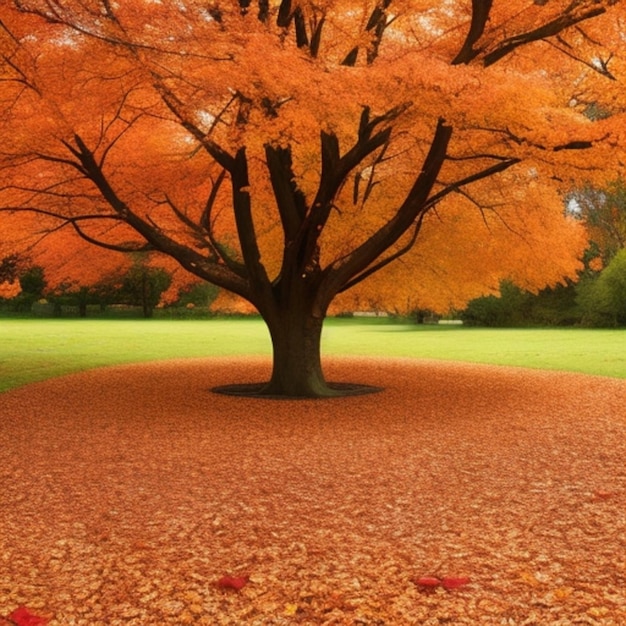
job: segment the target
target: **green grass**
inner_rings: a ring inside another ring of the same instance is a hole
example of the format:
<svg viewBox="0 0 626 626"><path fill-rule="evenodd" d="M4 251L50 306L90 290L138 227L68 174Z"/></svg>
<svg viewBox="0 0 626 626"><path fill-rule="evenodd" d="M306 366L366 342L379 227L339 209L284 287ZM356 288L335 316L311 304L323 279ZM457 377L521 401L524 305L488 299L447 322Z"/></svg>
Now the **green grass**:
<svg viewBox="0 0 626 626"><path fill-rule="evenodd" d="M263 322L258 319L222 319L173 321L151 320L58 320L0 319L0 392L28 383L80 370L106 365L174 358L239 355L269 355L271 351L269 336ZM558 370L566 370L622 378L626 378L626 330L556 329L492 329L410 325L381 320L329 319L325 326L323 348L324 355L364 355L456 360Z"/></svg>

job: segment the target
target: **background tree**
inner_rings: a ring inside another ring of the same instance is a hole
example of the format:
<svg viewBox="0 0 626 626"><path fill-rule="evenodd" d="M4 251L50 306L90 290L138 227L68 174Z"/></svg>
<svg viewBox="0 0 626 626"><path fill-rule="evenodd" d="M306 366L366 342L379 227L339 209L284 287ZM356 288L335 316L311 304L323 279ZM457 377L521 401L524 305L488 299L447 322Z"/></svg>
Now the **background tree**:
<svg viewBox="0 0 626 626"><path fill-rule="evenodd" d="M576 298L581 322L586 325L611 326L626 324L626 318L623 313L624 295L620 279L624 262L622 252L626 247L626 186L623 178L619 177L600 187L588 185L572 193L570 197L570 207L584 222L589 235L589 246L584 258L585 270L580 281L575 287Z"/></svg>
<svg viewBox="0 0 626 626"><path fill-rule="evenodd" d="M626 248L626 183L621 177L600 188L586 187L571 194L571 200L575 210L584 221L587 228L592 249L603 265L608 264L618 251Z"/></svg>
<svg viewBox="0 0 626 626"><path fill-rule="evenodd" d="M524 290L509 282L505 281L500 285L500 294L480 297L471 301L460 315L465 324L480 326L509 327L542 326L569 326L581 323L581 310L577 303L577 284L572 281L543 289L536 293Z"/></svg>
<svg viewBox="0 0 626 626"><path fill-rule="evenodd" d="M21 303L20 310L29 310L33 303L37 300L43 297L44 291L46 287L46 281L43 268L39 266L31 266L19 276L19 280L21 292L18 298Z"/></svg>
<svg viewBox="0 0 626 626"><path fill-rule="evenodd" d="M249 301L266 320L274 347L274 367L265 393L304 396L335 394L323 378L319 351L322 323L333 301L346 308L375 300L401 310L413 295L424 309L440 310L459 305L507 278L532 289L575 275L585 243L581 226L564 214L562 194L584 179L595 185L620 169L623 120L621 5L614 0L535 1L459 0L440 4L424 0L204 2L185 0L176 3L16 0L2 4L3 108L0 205L7 211L3 227L17 241L36 235L41 256L62 257L56 238L69 229L85 241L113 251L156 250L173 258L189 272ZM591 101L610 113L593 120L585 113Z"/></svg>
<svg viewBox="0 0 626 626"><path fill-rule="evenodd" d="M6 256L0 259L0 300L9 299L18 295L21 288L19 284L18 277L20 262L20 258L18 254L14 253Z"/></svg>
<svg viewBox="0 0 626 626"><path fill-rule="evenodd" d="M170 275L163 269L150 267L139 259L123 278L120 290L118 294L120 301L133 305L141 306L144 318L149 318L153 316L154 309L159 303L163 294L169 287L172 281Z"/></svg>
<svg viewBox="0 0 626 626"><path fill-rule="evenodd" d="M580 310L582 324L596 326L626 326L626 249L622 249L615 255L607 266L596 276L585 276L577 287L577 300Z"/></svg>
<svg viewBox="0 0 626 626"><path fill-rule="evenodd" d="M8 282L13 283L17 278L18 274L19 256L16 254L12 254L0 259L0 283Z"/></svg>
<svg viewBox="0 0 626 626"><path fill-rule="evenodd" d="M178 291L177 297L174 303L178 307L196 307L209 308L216 299L218 295L218 290L214 285L207 283L196 283Z"/></svg>

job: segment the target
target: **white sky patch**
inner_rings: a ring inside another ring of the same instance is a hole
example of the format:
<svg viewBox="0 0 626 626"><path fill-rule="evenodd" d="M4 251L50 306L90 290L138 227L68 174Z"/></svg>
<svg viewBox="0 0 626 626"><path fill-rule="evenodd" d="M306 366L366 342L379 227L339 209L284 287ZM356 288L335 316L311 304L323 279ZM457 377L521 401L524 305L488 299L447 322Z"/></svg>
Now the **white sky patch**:
<svg viewBox="0 0 626 626"><path fill-rule="evenodd" d="M207 111L198 111L196 115L198 119L202 126L208 129L213 125L216 119L214 115Z"/></svg>
<svg viewBox="0 0 626 626"><path fill-rule="evenodd" d="M207 22L211 22L215 21L215 19L206 8L202 8L199 10L199 14L203 20L204 19Z"/></svg>
<svg viewBox="0 0 626 626"><path fill-rule="evenodd" d="M417 18L417 22L423 30L435 36L441 36L445 32L441 28L436 26L435 21L432 16L422 15Z"/></svg>
<svg viewBox="0 0 626 626"><path fill-rule="evenodd" d="M570 198L566 203L566 214L578 217L582 215L582 208L578 202L575 198Z"/></svg>
<svg viewBox="0 0 626 626"><path fill-rule="evenodd" d="M596 57L591 58L591 63L596 69L601 70L605 70L605 66L603 62L600 58Z"/></svg>
<svg viewBox="0 0 626 626"><path fill-rule="evenodd" d="M51 41L55 46L76 48L78 45L78 40L79 38L74 30L70 29L66 29L65 31L60 34Z"/></svg>
<svg viewBox="0 0 626 626"><path fill-rule="evenodd" d="M360 173L360 175L361 179L366 180L371 176L373 171L373 167L372 166L368 166L363 169Z"/></svg>
<svg viewBox="0 0 626 626"><path fill-rule="evenodd" d="M454 17L458 11L457 0L446 0L443 4L442 10L444 14L450 17Z"/></svg>

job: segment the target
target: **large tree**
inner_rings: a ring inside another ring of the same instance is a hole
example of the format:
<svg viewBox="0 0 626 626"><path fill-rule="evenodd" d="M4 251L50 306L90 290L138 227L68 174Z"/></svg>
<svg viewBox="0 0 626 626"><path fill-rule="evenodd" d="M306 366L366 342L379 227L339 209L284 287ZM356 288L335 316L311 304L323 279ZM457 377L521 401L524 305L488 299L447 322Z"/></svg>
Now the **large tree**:
<svg viewBox="0 0 626 626"><path fill-rule="evenodd" d="M48 265L68 252L67 234L110 251L156 250L175 259L188 272L242 297L256 308L268 325L274 348L273 370L265 394L323 397L337 392L324 380L320 358L321 328L331 302L378 303L399 309L419 306L443 310L495 287L504 277L534 289L575 274L585 242L579 225L563 212L562 193L577 181L598 181L601 174L615 175L623 161L617 151L623 127L619 82L623 68L622 7L617 0L317 0L161 1L155 0L15 0L2 3L1 189L5 239L38 239L30 254L47 256ZM98 270L98 259L81 253L83 272ZM590 102L612 115L586 116Z"/></svg>

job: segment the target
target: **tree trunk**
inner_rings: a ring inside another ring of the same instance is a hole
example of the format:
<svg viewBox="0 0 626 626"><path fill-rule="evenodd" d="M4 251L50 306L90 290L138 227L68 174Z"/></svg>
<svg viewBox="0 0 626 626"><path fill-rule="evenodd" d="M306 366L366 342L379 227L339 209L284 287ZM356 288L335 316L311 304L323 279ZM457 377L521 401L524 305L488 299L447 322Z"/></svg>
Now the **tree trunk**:
<svg viewBox="0 0 626 626"><path fill-rule="evenodd" d="M321 336L324 318L315 316L303 306L296 307L287 307L277 315L277 320L266 320L270 332L273 348L273 365L271 379L262 392L263 395L290 397L327 397L341 395L339 391L328 385L324 377L321 364Z"/></svg>
<svg viewBox="0 0 626 626"><path fill-rule="evenodd" d="M221 385L213 388L214 392L230 395L264 398L295 399L316 398L328 398L366 394L381 391L380 387L351 381L347 382L327 382L322 371L320 343L324 317L317 316L301 308L285 308L276 315L271 316L271 320L265 319L271 336L273 347L273 364L270 382L259 383L257 382Z"/></svg>

